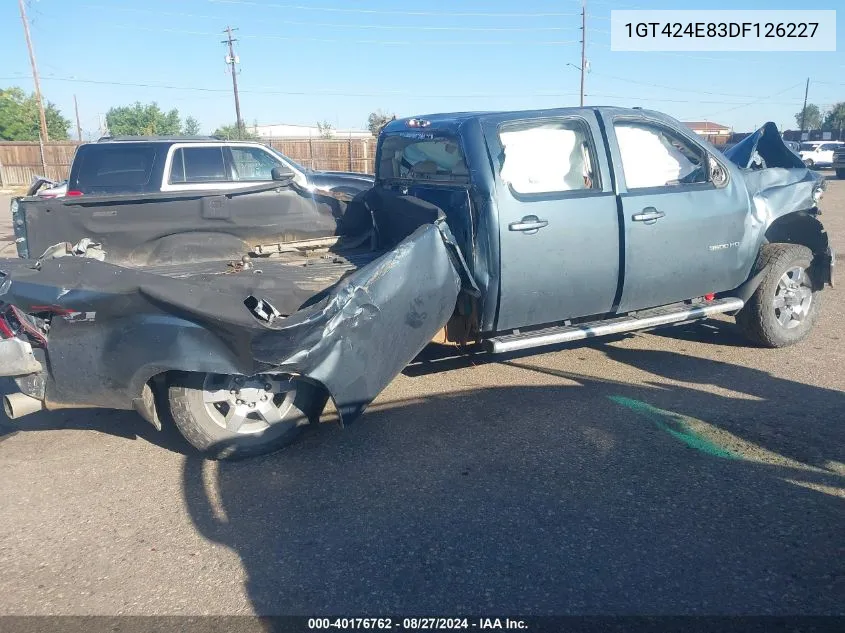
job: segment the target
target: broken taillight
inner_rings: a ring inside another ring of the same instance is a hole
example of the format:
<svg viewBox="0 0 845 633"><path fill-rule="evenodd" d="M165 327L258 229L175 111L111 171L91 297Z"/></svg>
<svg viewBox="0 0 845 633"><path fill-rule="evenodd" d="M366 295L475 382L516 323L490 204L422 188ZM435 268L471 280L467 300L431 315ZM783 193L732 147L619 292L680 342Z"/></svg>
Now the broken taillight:
<svg viewBox="0 0 845 633"><path fill-rule="evenodd" d="M24 338L37 347L46 348L47 342L46 336L39 325L39 321L34 318L27 315L14 306L0 307L0 338L6 339L15 337Z"/></svg>
<svg viewBox="0 0 845 633"><path fill-rule="evenodd" d="M706 301L713 301L715 298L715 293L710 293L703 296Z"/></svg>
<svg viewBox="0 0 845 633"><path fill-rule="evenodd" d="M15 332L11 328L10 324L7 322L5 313L0 313L0 339L7 339L15 337Z"/></svg>

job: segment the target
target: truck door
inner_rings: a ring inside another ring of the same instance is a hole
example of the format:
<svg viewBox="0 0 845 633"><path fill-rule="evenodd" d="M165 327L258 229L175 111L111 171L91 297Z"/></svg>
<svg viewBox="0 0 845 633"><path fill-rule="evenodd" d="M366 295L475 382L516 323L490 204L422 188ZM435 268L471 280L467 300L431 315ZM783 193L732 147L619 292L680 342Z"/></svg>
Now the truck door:
<svg viewBox="0 0 845 633"><path fill-rule="evenodd" d="M745 240L749 201L742 177L725 160L711 154L691 136L664 122L641 117L620 116L613 119L609 137L617 177L624 222L625 268L622 293L618 310L624 312L667 304L734 288L745 280L756 254L747 252L750 244Z"/></svg>
<svg viewBox="0 0 845 633"><path fill-rule="evenodd" d="M499 220L500 276L499 306L496 329L501 331L609 312L613 305L619 278L619 235L618 212L600 129L593 112L581 112L576 115L528 117L515 121L512 116L491 116L483 120L484 133L494 166L496 199Z"/></svg>

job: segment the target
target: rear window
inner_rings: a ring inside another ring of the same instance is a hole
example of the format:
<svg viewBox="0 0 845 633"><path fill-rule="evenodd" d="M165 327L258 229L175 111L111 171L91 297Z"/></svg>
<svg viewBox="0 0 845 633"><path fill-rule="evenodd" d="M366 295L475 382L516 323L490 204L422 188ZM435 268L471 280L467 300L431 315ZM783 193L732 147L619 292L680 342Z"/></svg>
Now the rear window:
<svg viewBox="0 0 845 633"><path fill-rule="evenodd" d="M82 153L81 161L73 188L86 193L128 193L145 190L150 180L156 156L156 148L150 145L137 145L133 144L111 145L91 145L89 149Z"/></svg>
<svg viewBox="0 0 845 633"><path fill-rule="evenodd" d="M467 182L469 175L464 156L458 141L454 138L427 132L400 132L383 138L377 176L381 179L398 179Z"/></svg>

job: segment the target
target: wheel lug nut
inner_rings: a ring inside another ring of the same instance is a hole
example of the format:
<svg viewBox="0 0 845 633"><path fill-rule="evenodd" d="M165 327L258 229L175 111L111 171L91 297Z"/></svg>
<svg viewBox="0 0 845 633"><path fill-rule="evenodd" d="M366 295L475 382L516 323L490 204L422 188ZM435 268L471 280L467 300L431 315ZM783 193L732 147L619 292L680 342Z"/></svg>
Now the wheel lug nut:
<svg viewBox="0 0 845 633"><path fill-rule="evenodd" d="M262 395L261 398L262 401L266 401L268 400L268 396L266 395Z"/></svg>
<svg viewBox="0 0 845 633"><path fill-rule="evenodd" d="M233 389L229 391L231 395L236 395L238 393L237 390Z"/></svg>
<svg viewBox="0 0 845 633"><path fill-rule="evenodd" d="M249 408L254 408L256 406L254 402L249 403Z"/></svg>
<svg viewBox="0 0 845 633"><path fill-rule="evenodd" d="M269 391L268 392L272 390L272 384L268 383L266 384L265 385L265 391Z"/></svg>
<svg viewBox="0 0 845 633"><path fill-rule="evenodd" d="M236 404L240 405L244 404L244 401L240 399L237 399L236 402Z"/></svg>

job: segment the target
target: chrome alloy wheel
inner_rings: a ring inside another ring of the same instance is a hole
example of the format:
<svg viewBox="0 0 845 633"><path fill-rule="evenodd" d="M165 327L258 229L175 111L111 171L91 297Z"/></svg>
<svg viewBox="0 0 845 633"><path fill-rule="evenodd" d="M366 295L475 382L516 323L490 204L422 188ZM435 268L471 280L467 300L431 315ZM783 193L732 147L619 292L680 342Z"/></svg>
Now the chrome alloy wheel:
<svg viewBox="0 0 845 633"><path fill-rule="evenodd" d="M813 298L812 282L806 270L800 266L796 266L787 270L781 277L775 290L773 305L775 316L780 325L788 329L799 326L810 310Z"/></svg>
<svg viewBox="0 0 845 633"><path fill-rule="evenodd" d="M203 383L203 401L209 415L216 424L232 433L245 434L261 433L274 424L283 421L293 405L297 389L295 377L289 376L270 376L262 375L250 377L208 374Z"/></svg>

